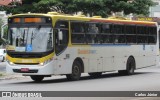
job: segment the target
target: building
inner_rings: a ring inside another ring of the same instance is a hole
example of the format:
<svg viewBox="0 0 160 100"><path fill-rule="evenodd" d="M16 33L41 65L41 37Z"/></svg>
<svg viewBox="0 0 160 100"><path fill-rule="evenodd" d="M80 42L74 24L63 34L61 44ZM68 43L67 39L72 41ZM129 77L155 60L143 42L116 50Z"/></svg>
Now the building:
<svg viewBox="0 0 160 100"><path fill-rule="evenodd" d="M154 2L159 5L160 5L160 0L151 0Z"/></svg>
<svg viewBox="0 0 160 100"><path fill-rule="evenodd" d="M160 0L151 0L157 4L156 6L150 7L150 17L160 17Z"/></svg>
<svg viewBox="0 0 160 100"><path fill-rule="evenodd" d="M11 6L11 7L16 5L13 4L16 2L21 3L22 5L22 0L0 0L0 6ZM9 16L6 15L6 11L0 11L0 17L3 21L3 24L6 24L7 22L7 17ZM9 4L13 3L12 5Z"/></svg>
<svg viewBox="0 0 160 100"><path fill-rule="evenodd" d="M4 25L5 24L7 23L7 18L6 11L0 11L0 19L2 19Z"/></svg>
<svg viewBox="0 0 160 100"><path fill-rule="evenodd" d="M0 4L1 6L5 6L9 5L12 1L13 0L0 0Z"/></svg>
<svg viewBox="0 0 160 100"><path fill-rule="evenodd" d="M22 3L22 0L0 0L0 6L7 6L13 2L17 2Z"/></svg>

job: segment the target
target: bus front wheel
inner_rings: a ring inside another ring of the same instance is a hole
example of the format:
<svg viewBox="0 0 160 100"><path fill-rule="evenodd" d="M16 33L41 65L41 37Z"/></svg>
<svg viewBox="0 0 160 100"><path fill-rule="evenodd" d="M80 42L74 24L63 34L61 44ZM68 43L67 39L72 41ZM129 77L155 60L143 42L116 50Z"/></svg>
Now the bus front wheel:
<svg viewBox="0 0 160 100"><path fill-rule="evenodd" d="M44 76L38 75L32 75L34 76L30 76L32 80L34 80L36 82L41 82L44 78Z"/></svg>
<svg viewBox="0 0 160 100"><path fill-rule="evenodd" d="M66 76L69 81L75 81L80 79L81 73L81 65L78 61L74 61L74 62L72 66L72 73L71 74L67 74Z"/></svg>

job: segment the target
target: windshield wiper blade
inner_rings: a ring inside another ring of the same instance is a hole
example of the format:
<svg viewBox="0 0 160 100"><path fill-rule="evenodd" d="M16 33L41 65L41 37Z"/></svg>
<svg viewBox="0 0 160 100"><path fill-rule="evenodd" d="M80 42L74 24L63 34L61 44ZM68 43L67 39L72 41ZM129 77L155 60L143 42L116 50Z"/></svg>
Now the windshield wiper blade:
<svg viewBox="0 0 160 100"><path fill-rule="evenodd" d="M32 30L31 42L32 45L32 40L34 39L33 35L33 31Z"/></svg>
<svg viewBox="0 0 160 100"><path fill-rule="evenodd" d="M24 46L25 36L25 31L24 29L23 38L23 44Z"/></svg>

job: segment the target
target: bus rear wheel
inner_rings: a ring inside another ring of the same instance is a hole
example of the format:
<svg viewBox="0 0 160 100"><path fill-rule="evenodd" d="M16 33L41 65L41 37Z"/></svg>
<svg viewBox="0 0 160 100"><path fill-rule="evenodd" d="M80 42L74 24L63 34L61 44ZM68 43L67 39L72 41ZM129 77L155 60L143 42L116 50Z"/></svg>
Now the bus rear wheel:
<svg viewBox="0 0 160 100"><path fill-rule="evenodd" d="M133 57L129 57L127 61L126 68L126 70L120 70L118 71L120 75L133 75L134 73L135 67L136 69L135 61Z"/></svg>
<svg viewBox="0 0 160 100"><path fill-rule="evenodd" d="M127 73L125 74L130 75L134 74L134 71L136 66L135 65L135 61L133 57L129 57L127 61L127 66L126 64L127 67L126 73L127 71Z"/></svg>
<svg viewBox="0 0 160 100"><path fill-rule="evenodd" d="M66 76L69 81L75 81L80 79L81 73L81 65L78 61L74 61L74 62L72 66L72 73L71 74L67 74Z"/></svg>
<svg viewBox="0 0 160 100"><path fill-rule="evenodd" d="M96 78L101 76L102 74L102 72L94 72L92 73L88 73L90 76Z"/></svg>
<svg viewBox="0 0 160 100"><path fill-rule="evenodd" d="M31 76L30 76L32 80L34 80L36 82L41 82L44 78L44 76L40 75L33 75Z"/></svg>

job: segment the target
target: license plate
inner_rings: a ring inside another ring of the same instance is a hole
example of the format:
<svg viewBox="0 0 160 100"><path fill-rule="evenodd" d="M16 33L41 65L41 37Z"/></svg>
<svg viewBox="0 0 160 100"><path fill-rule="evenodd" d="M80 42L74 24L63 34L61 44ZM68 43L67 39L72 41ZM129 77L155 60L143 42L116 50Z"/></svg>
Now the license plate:
<svg viewBox="0 0 160 100"><path fill-rule="evenodd" d="M29 68L21 68L21 71L24 72L28 72L29 70Z"/></svg>

